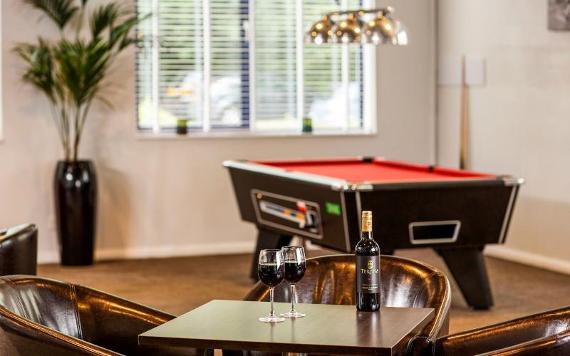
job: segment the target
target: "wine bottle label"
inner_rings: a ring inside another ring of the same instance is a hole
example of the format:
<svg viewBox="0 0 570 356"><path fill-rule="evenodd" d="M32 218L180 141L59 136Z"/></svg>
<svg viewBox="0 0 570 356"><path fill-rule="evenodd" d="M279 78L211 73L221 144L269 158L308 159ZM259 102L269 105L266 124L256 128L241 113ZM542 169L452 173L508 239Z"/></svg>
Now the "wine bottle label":
<svg viewBox="0 0 570 356"><path fill-rule="evenodd" d="M364 293L380 293L380 256L356 256L357 291Z"/></svg>

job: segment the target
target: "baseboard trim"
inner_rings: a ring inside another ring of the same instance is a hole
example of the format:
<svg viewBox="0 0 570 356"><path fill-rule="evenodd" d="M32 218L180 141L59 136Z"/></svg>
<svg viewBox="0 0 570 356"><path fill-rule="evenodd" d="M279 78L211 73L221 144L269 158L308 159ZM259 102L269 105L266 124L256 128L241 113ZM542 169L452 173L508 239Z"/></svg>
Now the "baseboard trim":
<svg viewBox="0 0 570 356"><path fill-rule="evenodd" d="M501 245L495 245L491 246L487 246L484 251L485 255L497 258L519 263L552 271L565 274L570 274L570 261L545 256Z"/></svg>
<svg viewBox="0 0 570 356"><path fill-rule="evenodd" d="M221 242L208 244L153 246L113 249L101 249L96 251L96 260L99 261L117 259L158 258L209 255L217 255L247 253L251 253L255 246L255 241L246 241L242 242ZM40 251L38 255L38 264L59 263L59 256L57 251Z"/></svg>
<svg viewBox="0 0 570 356"><path fill-rule="evenodd" d="M255 246L255 241L243 241L241 242L232 242L191 245L178 245L156 246L139 247L118 249L101 249L96 252L96 261L119 259L157 258L210 255L217 255L247 253L251 253ZM493 245L485 247L485 255L536 267L556 272L570 275L570 261L545 256L516 249L502 245ZM59 255L57 251L40 251L38 255L38 264L59 263ZM310 250L312 246L308 246Z"/></svg>

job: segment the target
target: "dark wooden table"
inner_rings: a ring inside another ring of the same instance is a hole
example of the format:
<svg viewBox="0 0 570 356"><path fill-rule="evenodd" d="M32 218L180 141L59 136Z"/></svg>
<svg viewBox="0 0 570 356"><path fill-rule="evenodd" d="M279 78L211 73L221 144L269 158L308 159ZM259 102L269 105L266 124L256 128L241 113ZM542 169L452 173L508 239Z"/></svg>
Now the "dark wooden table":
<svg viewBox="0 0 570 356"><path fill-rule="evenodd" d="M354 306L311 304L298 304L298 310L307 313L306 317L273 324L259 322L258 317L267 314L270 307L268 302L233 301L214 300L164 324L139 335L139 344L151 346L270 351L275 352L317 352L341 354L364 354L391 355L396 351L404 349L407 335L420 329L433 319L434 311L430 308L383 308L378 312L358 312ZM276 303L277 313L288 311L289 303Z"/></svg>

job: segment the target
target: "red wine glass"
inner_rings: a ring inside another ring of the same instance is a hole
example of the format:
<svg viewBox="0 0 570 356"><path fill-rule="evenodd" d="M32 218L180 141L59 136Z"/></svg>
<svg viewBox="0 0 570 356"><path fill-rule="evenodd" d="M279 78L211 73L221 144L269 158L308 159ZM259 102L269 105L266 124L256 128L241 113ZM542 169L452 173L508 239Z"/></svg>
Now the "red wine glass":
<svg viewBox="0 0 570 356"><path fill-rule="evenodd" d="M284 277L285 272L284 269L284 262L281 250L275 249L266 249L260 251L258 263L258 272L259 278L263 284L267 285L270 289L270 303L271 307L269 316L260 317L258 321L272 323L283 322L285 318L276 315L274 308L274 287L281 283Z"/></svg>
<svg viewBox="0 0 570 356"><path fill-rule="evenodd" d="M291 307L291 311L280 315L287 318L300 318L306 316L306 314L296 311L296 307L297 297L295 284L301 280L304 275L306 268L306 259L303 247L295 246L287 246L282 248L283 257L284 259L285 280L290 283Z"/></svg>

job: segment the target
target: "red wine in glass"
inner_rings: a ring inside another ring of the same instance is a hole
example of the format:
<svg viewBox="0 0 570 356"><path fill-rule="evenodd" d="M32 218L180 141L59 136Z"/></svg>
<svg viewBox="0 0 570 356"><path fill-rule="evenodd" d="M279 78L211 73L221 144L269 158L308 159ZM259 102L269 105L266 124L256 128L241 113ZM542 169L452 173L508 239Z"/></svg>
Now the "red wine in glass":
<svg viewBox="0 0 570 356"><path fill-rule="evenodd" d="M280 315L289 318L298 318L303 317L307 314L297 312L295 308L296 304L296 288L295 284L301 280L304 275L306 268L306 261L303 247L295 246L287 246L282 248L285 268L285 280L290 283L291 305L291 310L288 312Z"/></svg>
<svg viewBox="0 0 570 356"><path fill-rule="evenodd" d="M284 318L276 315L274 308L274 287L281 283L284 278L285 272L283 256L281 250L275 249L266 249L260 251L258 265L258 275L262 283L268 286L270 290L270 304L271 308L269 316L260 317L258 321L270 323L283 322Z"/></svg>
<svg viewBox="0 0 570 356"><path fill-rule="evenodd" d="M300 281L304 275L306 269L306 265L305 261L300 262L294 261L288 261L286 260L284 264L285 266L285 275L284 279L289 283L294 284Z"/></svg>
<svg viewBox="0 0 570 356"><path fill-rule="evenodd" d="M262 282L264 284L270 287L274 287L281 283L283 280L286 272L285 271L283 264L280 265L276 263L260 263L258 266L258 274L259 278Z"/></svg>

